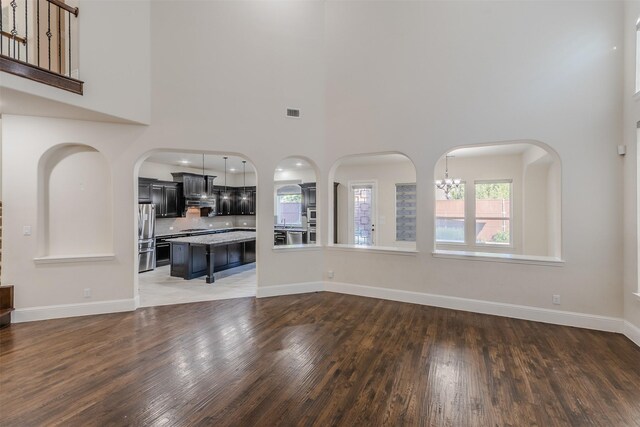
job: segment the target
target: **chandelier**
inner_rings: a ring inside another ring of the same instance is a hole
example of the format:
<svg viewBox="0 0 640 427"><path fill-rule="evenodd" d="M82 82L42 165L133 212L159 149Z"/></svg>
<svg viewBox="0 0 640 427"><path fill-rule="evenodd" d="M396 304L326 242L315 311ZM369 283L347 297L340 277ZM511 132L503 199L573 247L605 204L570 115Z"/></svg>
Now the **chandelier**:
<svg viewBox="0 0 640 427"><path fill-rule="evenodd" d="M445 158L445 177L443 180L441 179L435 181L435 184L438 189L443 191L446 199L451 199L451 191L459 189L462 182L462 180L458 178L449 178L448 169L448 158L453 156L446 155Z"/></svg>

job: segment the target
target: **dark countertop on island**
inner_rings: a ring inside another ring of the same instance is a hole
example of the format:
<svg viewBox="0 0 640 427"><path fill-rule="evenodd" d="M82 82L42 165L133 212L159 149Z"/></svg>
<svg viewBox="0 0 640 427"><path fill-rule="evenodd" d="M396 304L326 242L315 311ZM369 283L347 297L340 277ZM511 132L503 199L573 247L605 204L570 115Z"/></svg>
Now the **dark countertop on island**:
<svg viewBox="0 0 640 427"><path fill-rule="evenodd" d="M180 237L166 240L171 243L185 243L197 245L219 246L255 240L256 238L256 231L230 231L224 233L200 235L187 237Z"/></svg>

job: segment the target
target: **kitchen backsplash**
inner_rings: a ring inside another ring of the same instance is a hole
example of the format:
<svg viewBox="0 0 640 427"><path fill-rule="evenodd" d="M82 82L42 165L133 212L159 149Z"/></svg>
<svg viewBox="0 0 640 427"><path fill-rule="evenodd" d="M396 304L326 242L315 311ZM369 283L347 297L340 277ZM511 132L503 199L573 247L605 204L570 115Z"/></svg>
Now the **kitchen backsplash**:
<svg viewBox="0 0 640 427"><path fill-rule="evenodd" d="M189 216L181 218L156 218L156 235L161 235L174 233L186 229L200 228L209 229L215 229L233 227L255 227L256 221L254 216L223 216L211 217Z"/></svg>

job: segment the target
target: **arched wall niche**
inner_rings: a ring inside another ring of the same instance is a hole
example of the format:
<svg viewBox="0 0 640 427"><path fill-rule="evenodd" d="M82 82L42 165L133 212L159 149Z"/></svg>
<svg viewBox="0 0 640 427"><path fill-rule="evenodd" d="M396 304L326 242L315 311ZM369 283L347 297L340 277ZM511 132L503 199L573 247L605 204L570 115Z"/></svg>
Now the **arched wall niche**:
<svg viewBox="0 0 640 427"><path fill-rule="evenodd" d="M109 165L104 155L91 146L77 143L69 143L52 147L40 159L38 169L38 247L39 257L56 257L112 254L113 250L113 218L111 173Z"/></svg>
<svg viewBox="0 0 640 427"><path fill-rule="evenodd" d="M542 142L531 140L521 140L454 147L440 157L434 167L435 219L434 243L436 250L457 250L502 253L529 256L551 257L560 259L562 254L561 214L561 163L559 155L550 147ZM444 188L438 188L438 181L442 184L448 172L449 180L460 180L461 185L446 194Z"/></svg>

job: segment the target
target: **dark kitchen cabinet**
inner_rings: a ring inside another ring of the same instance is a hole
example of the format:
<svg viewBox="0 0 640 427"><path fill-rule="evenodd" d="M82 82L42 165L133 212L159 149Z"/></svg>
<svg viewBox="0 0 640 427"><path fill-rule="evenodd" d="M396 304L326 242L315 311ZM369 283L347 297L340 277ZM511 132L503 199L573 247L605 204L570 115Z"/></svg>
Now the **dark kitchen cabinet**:
<svg viewBox="0 0 640 427"><path fill-rule="evenodd" d="M139 203L152 203L155 205L156 217L178 217L181 213L181 205L182 201L181 194L181 184L173 182L155 180L146 178L140 178L138 187Z"/></svg>
<svg viewBox="0 0 640 427"><path fill-rule="evenodd" d="M300 185L302 192L302 215L305 216L307 215L307 209L311 208L312 209L316 209L316 183L305 183Z"/></svg>
<svg viewBox="0 0 640 427"><path fill-rule="evenodd" d="M214 181L216 177L217 176L212 176L208 175L207 177L206 175L206 191L207 197L212 198L214 198L216 195Z"/></svg>
<svg viewBox="0 0 640 427"><path fill-rule="evenodd" d="M140 178L138 186L138 197L139 203L152 203L151 192L151 182L141 179Z"/></svg>
<svg viewBox="0 0 640 427"><path fill-rule="evenodd" d="M255 215L255 204L256 206L255 198L256 194L255 187L247 187L243 187L237 189L237 201L235 207L235 215Z"/></svg>
<svg viewBox="0 0 640 427"><path fill-rule="evenodd" d="M183 197L189 199L200 198L206 190L206 178L202 175L188 173L184 173L172 173L174 181L182 183Z"/></svg>
<svg viewBox="0 0 640 427"><path fill-rule="evenodd" d="M165 217L176 217L180 216L181 212L179 200L180 198L178 193L179 189L178 185L164 185L164 209Z"/></svg>
<svg viewBox="0 0 640 427"><path fill-rule="evenodd" d="M227 216L236 214L237 197L237 193L235 188L227 187L226 189L221 186L215 186L214 192L216 199L216 203L217 215Z"/></svg>

